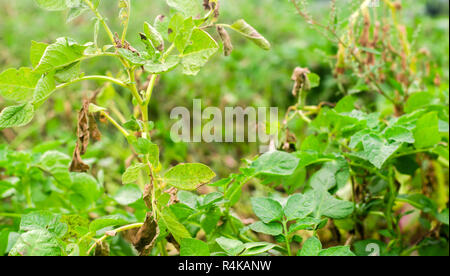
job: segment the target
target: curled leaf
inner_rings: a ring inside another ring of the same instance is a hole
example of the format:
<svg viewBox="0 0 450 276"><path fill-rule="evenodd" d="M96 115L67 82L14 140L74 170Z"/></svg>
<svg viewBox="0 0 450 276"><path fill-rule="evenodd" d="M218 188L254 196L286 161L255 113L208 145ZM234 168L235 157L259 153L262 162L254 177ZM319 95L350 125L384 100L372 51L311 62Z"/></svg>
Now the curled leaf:
<svg viewBox="0 0 450 276"><path fill-rule="evenodd" d="M147 213L146 218L144 225L140 228L136 234L133 239L133 244L142 257L143 256L149 255L151 251L155 244L157 238L159 234L159 229L155 220L151 213Z"/></svg>
<svg viewBox="0 0 450 276"><path fill-rule="evenodd" d="M295 97L297 95L299 91L304 90L310 90L311 88L310 82L308 76L309 72L310 73L309 69L306 68L296 67L293 72L291 79L295 82L293 88L292 93Z"/></svg>
<svg viewBox="0 0 450 276"><path fill-rule="evenodd" d="M266 39L255 29L244 20L240 19L231 25L230 28L236 31L242 35L256 44L256 45L265 50L270 50L271 46L270 42Z"/></svg>

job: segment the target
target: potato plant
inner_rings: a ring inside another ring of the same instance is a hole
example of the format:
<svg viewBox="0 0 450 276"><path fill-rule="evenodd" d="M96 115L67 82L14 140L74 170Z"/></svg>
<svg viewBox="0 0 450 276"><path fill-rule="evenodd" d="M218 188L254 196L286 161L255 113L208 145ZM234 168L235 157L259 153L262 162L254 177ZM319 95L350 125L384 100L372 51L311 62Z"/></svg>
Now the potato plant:
<svg viewBox="0 0 450 276"><path fill-rule="evenodd" d="M205 164L185 162L168 168L161 161L160 146L151 138L155 125L151 117L150 103L160 79L176 68L187 75L196 76L214 55L222 49L224 57L232 55L233 47L229 31L242 36L263 50L272 50L269 41L242 18L230 24L222 23L220 0L166 0L170 13L142 23L142 32L129 34L132 0L119 0L118 13L122 28L121 33L112 30L101 10L106 0L34 0L44 11L65 11L70 22L86 12L93 15L93 41L80 43L69 37L58 38L54 43L32 42L30 52L31 67L7 69L0 74L0 97L14 103L0 112L0 130L25 126L55 92L81 82L94 82L99 88L91 93L84 93L77 119L76 144L72 157L53 149L47 144L40 144L27 151L17 151L0 144L0 255L87 256L130 255L153 256L280 256L429 255L448 255L448 84L442 84L439 70L435 71L425 50L417 48L399 19L400 2L381 1L382 15L370 9L371 0L358 1L343 17L335 11L340 4L332 0L328 23L311 15L307 0L290 0L293 12L334 45L336 54L328 57L341 98L335 103L309 104L315 90L321 83L320 75L298 66L292 74L294 105L290 106L277 124L266 127L269 134L276 128L279 134L268 152L244 160L239 171L221 179ZM94 173L83 157L101 136L106 124L113 126L127 140L132 158L124 161L128 166L122 176L120 188L112 195L105 188L105 171ZM114 106L102 106L97 103L100 91L112 85L132 95L131 116L122 123ZM85 73L81 68L86 61L100 58L117 60L121 67L117 72L105 75ZM414 212L423 230L410 234L409 219ZM245 204L251 206L252 218L243 218L237 210ZM257 194L248 193L248 184L261 188ZM132 35L140 39L140 45L133 45L127 40ZM106 35L110 44L100 45L99 35ZM208 193L194 192L203 186L208 186ZM300 133L307 134L299 143Z"/></svg>

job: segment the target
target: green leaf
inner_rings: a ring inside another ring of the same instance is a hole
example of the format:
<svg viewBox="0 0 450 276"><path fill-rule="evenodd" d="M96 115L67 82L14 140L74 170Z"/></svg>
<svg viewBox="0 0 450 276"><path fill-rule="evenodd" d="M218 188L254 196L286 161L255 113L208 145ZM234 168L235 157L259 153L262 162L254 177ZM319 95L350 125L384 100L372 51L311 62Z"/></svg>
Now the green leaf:
<svg viewBox="0 0 450 276"><path fill-rule="evenodd" d="M292 155L285 152L277 151L269 152L262 155L250 165L250 168L253 169L255 174L274 175L278 175L285 176L292 175L297 167L299 162L299 159Z"/></svg>
<svg viewBox="0 0 450 276"><path fill-rule="evenodd" d="M435 215L438 220L439 221L444 224L448 226L449 224L449 208L444 209L442 212L439 213L435 213L437 214Z"/></svg>
<svg viewBox="0 0 450 276"><path fill-rule="evenodd" d="M181 59L177 56L171 55L173 56L169 56L165 62L159 62L155 63L149 62L144 65L144 69L148 72L154 74L160 74L166 72L168 72L172 70L180 63Z"/></svg>
<svg viewBox="0 0 450 276"><path fill-rule="evenodd" d="M314 205L313 204L308 197L305 196L301 194L295 194L291 196L290 196L288 200L284 209L284 213L289 221L293 220L298 219L304 218L313 212Z"/></svg>
<svg viewBox="0 0 450 276"><path fill-rule="evenodd" d="M210 251L208 245L204 242L200 240L190 238L188 239L184 239L181 241L180 248L180 256L210 256Z"/></svg>
<svg viewBox="0 0 450 276"><path fill-rule="evenodd" d="M22 105L12 106L4 108L0 114L0 129L23 126L29 123L32 119L34 115L34 108L32 104L28 103Z"/></svg>
<svg viewBox="0 0 450 276"><path fill-rule="evenodd" d="M48 231L44 229L40 229L36 230L33 230L23 234L22 233L14 246L10 251L9 255L14 256L60 256L62 252L58 241L55 236Z"/></svg>
<svg viewBox="0 0 450 276"><path fill-rule="evenodd" d="M166 0L166 1L169 6L177 11L182 13L186 18L189 17L198 17L196 16L202 15L201 14L203 10L200 1L192 0Z"/></svg>
<svg viewBox="0 0 450 276"><path fill-rule="evenodd" d="M263 242L255 242L251 243L248 243L244 244L244 246L245 250L241 253L240 252L239 256L253 256L260 255L276 247L276 245L271 243Z"/></svg>
<svg viewBox="0 0 450 276"><path fill-rule="evenodd" d="M183 73L187 75L196 75L200 70L208 61L212 55L216 53L219 47L217 43L208 33L204 31L199 29L195 29L192 33L191 38L192 44L186 47L186 48L181 56L182 57Z"/></svg>
<svg viewBox="0 0 450 276"><path fill-rule="evenodd" d="M336 246L338 247L334 247L322 250L321 252L320 250L319 256L355 256L355 254L351 251L349 246Z"/></svg>
<svg viewBox="0 0 450 276"><path fill-rule="evenodd" d="M323 188L329 190L337 185L339 189L343 188L349 179L350 177L350 169L348 163L344 160L339 159L339 160L329 162L325 163L323 167L313 175L310 179L311 186L314 188Z"/></svg>
<svg viewBox="0 0 450 276"><path fill-rule="evenodd" d="M161 213L161 217L160 217L164 222L167 228L173 236L178 243L181 243L182 240L188 238L192 238L188 231L183 224L180 223L177 218L172 212L170 208L164 208Z"/></svg>
<svg viewBox="0 0 450 276"><path fill-rule="evenodd" d="M20 230L23 231L41 230L45 230L57 237L61 237L64 236L68 229L67 225L61 222L61 215L52 213L47 211L36 211L38 212L33 212L23 216L20 225Z"/></svg>
<svg viewBox="0 0 450 276"><path fill-rule="evenodd" d="M245 248L243 243L242 242L238 240L230 239L223 237L221 237L216 239L217 244L228 254L232 256L236 256L243 252Z"/></svg>
<svg viewBox="0 0 450 276"><path fill-rule="evenodd" d="M56 87L56 85L53 73L49 73L47 74L42 76L42 77L37 84L35 89L34 92L33 99L33 103L37 106L39 106L47 100L51 94L55 91Z"/></svg>
<svg viewBox="0 0 450 276"><path fill-rule="evenodd" d="M347 217L354 212L354 203L343 200L340 200L335 198L325 190L317 189L306 193L305 196L310 198L314 205L314 212L315 218L319 219L323 216L330 218L337 219L342 219Z"/></svg>
<svg viewBox="0 0 450 276"><path fill-rule="evenodd" d="M129 219L123 215L119 214L113 214L115 215L110 215L101 217L91 222L89 226L89 231L94 234L99 230L106 228L106 227L121 226L131 223Z"/></svg>
<svg viewBox="0 0 450 276"><path fill-rule="evenodd" d="M414 143L415 141L413 133L408 129L404 127L400 126L394 126L387 128L384 132L384 137L389 141L391 141L403 143Z"/></svg>
<svg viewBox="0 0 450 276"><path fill-rule="evenodd" d="M307 76L310 83L310 87L311 89L319 86L320 84L320 76L314 73L309 73Z"/></svg>
<svg viewBox="0 0 450 276"><path fill-rule="evenodd" d="M51 11L60 11L68 9L67 0L35 0L35 2L42 8Z"/></svg>
<svg viewBox="0 0 450 276"><path fill-rule="evenodd" d="M118 51L118 52L121 56L134 65L143 65L147 62L145 58L144 58L136 52L131 52L133 51L124 48L120 48L116 50Z"/></svg>
<svg viewBox="0 0 450 276"><path fill-rule="evenodd" d="M410 95L405 105L405 112L407 113L411 113L421 108L431 105L434 99L434 98L433 94L426 92L420 92Z"/></svg>
<svg viewBox="0 0 450 276"><path fill-rule="evenodd" d="M56 43L49 45L46 49L42 57L39 62L35 67L34 72L41 74L45 73L71 65L71 64L79 61L83 58L85 49L87 48L87 46L79 45L74 41L68 38L58 38Z"/></svg>
<svg viewBox="0 0 450 276"><path fill-rule="evenodd" d="M364 136L362 140L364 151L362 152L357 152L356 155L357 156L368 161L373 165L379 169L381 169L384 164L399 148L401 144L399 143L388 144L386 141L379 136L375 134L369 134Z"/></svg>
<svg viewBox="0 0 450 276"><path fill-rule="evenodd" d="M432 112L426 114L420 118L417 122L416 127L414 131L415 144L414 144L416 148L421 149L431 147L437 144L441 141L441 136L439 130L439 119L436 112Z"/></svg>
<svg viewBox="0 0 450 276"><path fill-rule="evenodd" d="M206 165L193 163L194 164L182 164L178 165L171 169L165 174L164 178L167 184L181 190L195 190L199 185L205 184L209 182L216 176L214 172Z"/></svg>
<svg viewBox="0 0 450 276"><path fill-rule="evenodd" d="M245 20L241 19L231 25L230 28L236 31L242 35L256 44L256 45L265 50L270 50L271 46L269 42L259 33L250 25L245 21Z"/></svg>
<svg viewBox="0 0 450 276"><path fill-rule="evenodd" d="M117 191L113 197L115 201L122 205L126 206L131 204L142 198L142 192L138 185L133 184L129 184L123 186Z"/></svg>
<svg viewBox="0 0 450 276"><path fill-rule="evenodd" d="M322 249L322 245L320 241L317 237L312 237L307 240L304 243L299 253L299 256L318 256L320 252Z"/></svg>
<svg viewBox="0 0 450 276"><path fill-rule="evenodd" d="M281 235L283 231L282 225L281 224L277 222L273 222L266 224L260 221L254 223L249 226L251 230L256 232L261 233L268 235L275 236Z"/></svg>
<svg viewBox="0 0 450 276"><path fill-rule="evenodd" d="M32 98L34 89L40 78L40 75L33 73L31 68L21 68L18 70L12 68L5 71L0 74L0 96L6 99L11 100L18 102L21 102L29 100Z"/></svg>
<svg viewBox="0 0 450 276"><path fill-rule="evenodd" d="M71 173L72 186L70 188L73 193L70 197L70 199L75 206L80 209L89 208L101 195L101 186L94 177L88 174L84 173Z"/></svg>
<svg viewBox="0 0 450 276"><path fill-rule="evenodd" d="M254 212L257 217L261 219L264 223L269 223L275 221L281 221L281 220L283 216L283 208L279 202L269 198L252 198L251 200L251 204Z"/></svg>
<svg viewBox="0 0 450 276"><path fill-rule="evenodd" d="M41 42L32 41L30 51L30 60L33 68L35 68L39 63L45 51L49 45L49 44Z"/></svg>
<svg viewBox="0 0 450 276"><path fill-rule="evenodd" d="M146 166L146 164L141 163L137 163L127 168L125 172L122 176L122 183L125 184L133 183L133 182L137 181L141 170L145 168Z"/></svg>
<svg viewBox="0 0 450 276"><path fill-rule="evenodd" d="M69 82L79 77L81 73L80 74L80 70L81 62L76 62L58 70L55 74L55 78L58 82L65 83Z"/></svg>
<svg viewBox="0 0 450 276"><path fill-rule="evenodd" d="M290 234L300 230L314 230L315 227L321 224L323 220L310 217L305 217L307 218L300 219L298 220L293 224L289 227L289 232Z"/></svg>

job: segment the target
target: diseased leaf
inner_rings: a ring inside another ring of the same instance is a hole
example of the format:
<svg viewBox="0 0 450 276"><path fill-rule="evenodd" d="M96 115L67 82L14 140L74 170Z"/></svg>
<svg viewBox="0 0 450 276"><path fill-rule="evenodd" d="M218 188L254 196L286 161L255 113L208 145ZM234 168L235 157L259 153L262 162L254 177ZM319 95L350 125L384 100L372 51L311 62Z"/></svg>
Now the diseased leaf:
<svg viewBox="0 0 450 276"><path fill-rule="evenodd" d="M21 235L8 255L12 256L60 256L62 252L60 245L56 237L46 230L44 229L39 229L35 230L32 230Z"/></svg>
<svg viewBox="0 0 450 276"><path fill-rule="evenodd" d="M0 114L0 129L23 126L29 123L32 119L34 115L34 108L32 104L28 103L22 105L12 106L4 108Z"/></svg>
<svg viewBox="0 0 450 276"><path fill-rule="evenodd" d="M269 41L268 41L250 25L245 21L245 20L241 19L234 23L230 26L231 28L239 33L256 44L256 45L265 50L269 50L271 49L271 45Z"/></svg>
<svg viewBox="0 0 450 276"><path fill-rule="evenodd" d="M21 68L18 70L12 68L5 71L0 74L0 96L6 99L11 100L18 102L22 102L30 100L33 96L34 89L40 78L40 75L35 73L29 68Z"/></svg>
<svg viewBox="0 0 450 276"><path fill-rule="evenodd" d="M52 234L56 237L61 237L65 235L69 227L64 223L61 222L61 215L52 213L47 211L36 211L38 212L33 212L23 216L20 223L20 230L23 231L41 230L45 230Z"/></svg>
<svg viewBox="0 0 450 276"><path fill-rule="evenodd" d="M181 190L195 190L199 185L205 184L209 182L216 176L214 172L208 167L206 165L193 163L195 164L181 164L171 169L165 174L164 179L167 184Z"/></svg>
<svg viewBox="0 0 450 276"><path fill-rule="evenodd" d="M159 74L171 71L172 70L179 64L181 59L177 56L169 56L165 62L159 62L155 63L149 62L144 65L144 69L148 72L154 74Z"/></svg>
<svg viewBox="0 0 450 276"><path fill-rule="evenodd" d="M208 61L212 55L216 53L219 47L217 43L208 33L204 31L199 29L195 29L192 33L191 38L192 44L186 47L186 48L181 56L182 57L183 73L189 75L196 75L200 70Z"/></svg>

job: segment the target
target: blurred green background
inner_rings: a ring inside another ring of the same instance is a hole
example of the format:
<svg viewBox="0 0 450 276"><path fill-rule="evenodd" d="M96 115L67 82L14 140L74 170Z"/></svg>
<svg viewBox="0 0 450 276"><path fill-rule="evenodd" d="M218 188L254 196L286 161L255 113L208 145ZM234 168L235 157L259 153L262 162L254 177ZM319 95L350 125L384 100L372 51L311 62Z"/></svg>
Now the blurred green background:
<svg viewBox="0 0 450 276"><path fill-rule="evenodd" d="M244 143L222 144L190 143L173 144L168 132L174 122L169 119L170 110L177 106L191 107L193 98L202 99L204 106L278 106L282 117L286 108L296 102L291 93L292 83L290 79L292 71L296 66L307 67L322 78L321 84L312 94L309 103L315 104L321 101L335 102L342 97L333 78L329 59L336 53L335 46L311 28L297 15L289 0L223 0L222 5L221 22L230 23L243 17L272 43L273 48L270 52L263 51L236 35L232 35L235 50L229 58L217 54L196 77L183 76L180 70L176 70L163 77L156 88L151 106L151 119L156 123L152 139L162 147L161 160L167 165L182 162L202 162L209 165L221 176L237 170L241 163L240 159L253 156L258 153L257 145ZM88 13L67 24L65 13L43 11L31 0L0 0L0 71L13 67L30 66L29 47L32 40L52 43L57 37L68 36L82 43L93 41L93 25L92 14ZM83 83L57 92L37 113L32 123L26 127L0 131L0 143L9 145L13 149L41 151L57 149L71 155L76 141L76 116L81 104L82 95L99 87L94 83ZM434 63L441 72L443 81L448 83L449 49L448 0L415 1L403 1L404 6L402 16L417 49L424 47L430 51ZM96 170L104 169L107 183L120 183L120 173L124 171L126 160L130 152L125 140L110 126L101 125L103 140L90 146L84 159ZM144 21L153 22L156 15L169 13L164 0L156 1L134 0L132 4L132 16L128 39L136 47L140 47L138 34ZM127 117L131 116L131 96L124 90L109 90L99 98L109 105L113 105ZM88 74L118 73L118 64L107 58L87 61L83 67ZM119 31L117 0L103 0L101 7L113 30ZM310 8L315 18L328 22L329 1L310 1ZM361 2L356 0L338 0L346 2L337 13L343 15ZM0 98L0 109L8 104ZM107 45L106 37L101 33L101 40ZM291 127L299 129L301 125Z"/></svg>

